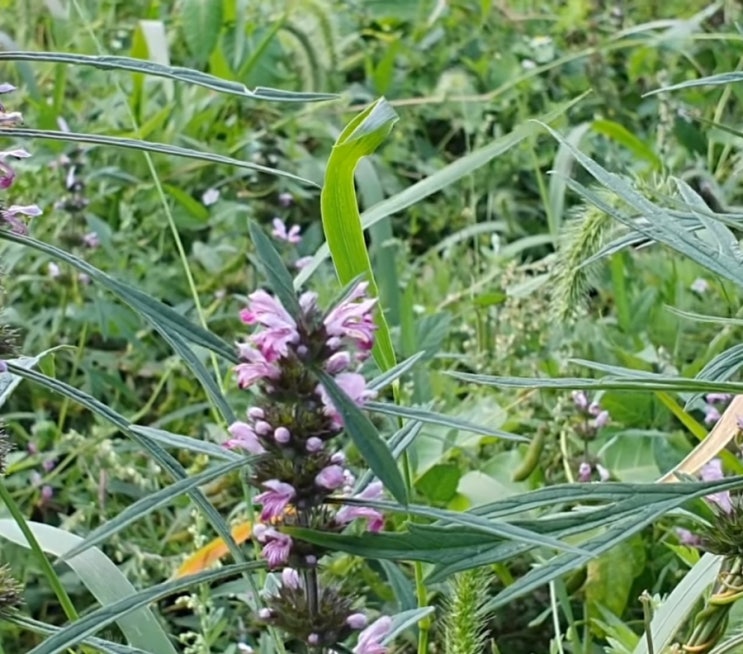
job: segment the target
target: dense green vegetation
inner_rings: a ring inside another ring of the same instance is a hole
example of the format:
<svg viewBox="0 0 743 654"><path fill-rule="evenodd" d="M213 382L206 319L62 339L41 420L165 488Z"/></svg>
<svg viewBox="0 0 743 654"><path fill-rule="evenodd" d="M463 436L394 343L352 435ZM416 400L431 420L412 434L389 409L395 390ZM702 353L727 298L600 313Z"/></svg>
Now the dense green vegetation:
<svg viewBox="0 0 743 654"><path fill-rule="evenodd" d="M656 654L672 642L710 645L704 652L740 631L741 610L703 608L720 559L702 555L706 548L737 566L739 518L701 497L743 486L734 411L725 415L711 446L669 486L655 484L703 441L741 386L741 154L743 150L740 10L739 3L449 0L184 0L180 2L93 0L0 0L0 80L18 88L2 97L5 112L21 111L24 125L2 122L3 149L26 148L30 158L4 157L17 175L1 206L37 204L44 214L28 219L29 238L0 222L0 355L12 368L0 374L0 416L9 441L0 499L0 610L9 576L18 582L23 603L0 619L0 654L37 651L48 632L105 607L96 629L38 653L62 651L225 653L298 651L255 619L266 574L249 539L240 548L248 564L222 556L223 566L142 602L153 610L128 615L116 602L168 582L192 553L254 517L245 474L219 456L230 423L257 399L234 383L232 346L253 330L238 319L253 290L276 285L276 269L247 226L298 225L302 238L272 241L291 274L327 308L365 265L342 147L345 127L360 115L355 186L384 323L377 332L377 349L362 370L370 380L414 356L395 384L382 385L369 417L398 458L413 507L389 511L381 538L352 527L346 540L316 542L332 549L322 573L340 578L374 615L412 612L389 645L391 652L642 653L651 612ZM354 471L381 473L355 433L343 442ZM719 453L728 480L709 487L697 483L695 474ZM56 559L88 535L103 536L69 565ZM29 548L19 530L29 524L49 558ZM189 479L203 474L201 504L176 467ZM159 64L166 75L103 55ZM733 544L703 536L704 522ZM554 539L582 549L555 550ZM524 545L525 533L545 539Z"/></svg>

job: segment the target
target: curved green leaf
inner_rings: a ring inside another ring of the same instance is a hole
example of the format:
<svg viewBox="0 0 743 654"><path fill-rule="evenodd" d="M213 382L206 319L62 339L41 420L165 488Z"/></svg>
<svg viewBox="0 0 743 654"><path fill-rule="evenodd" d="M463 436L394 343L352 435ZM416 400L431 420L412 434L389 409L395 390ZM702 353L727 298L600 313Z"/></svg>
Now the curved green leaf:
<svg viewBox="0 0 743 654"><path fill-rule="evenodd" d="M339 135L329 158L321 194L322 222L326 240L339 279L343 285L362 273L369 283L370 295L377 297L379 293L364 237L354 183L354 172L360 160L376 151L391 130L398 117L391 105L382 97L353 119ZM375 339L373 354L382 371L392 368L396 363L394 350L388 324L382 310L378 306L377 321L378 329Z"/></svg>
<svg viewBox="0 0 743 654"><path fill-rule="evenodd" d="M223 19L223 2L211 0L184 0L181 9L183 35L189 50L199 64L203 64L207 61L218 41Z"/></svg>
<svg viewBox="0 0 743 654"><path fill-rule="evenodd" d="M27 654L58 654L70 647L81 642L112 622L119 621L130 613L168 596L182 591L190 587L215 581L249 571L264 568L264 562L249 562L235 564L189 576L185 578L166 582L138 592L94 611L60 630L32 650ZM154 650L167 652L172 650Z"/></svg>
<svg viewBox="0 0 743 654"><path fill-rule="evenodd" d="M136 594L136 590L110 559L97 548L92 548L67 560L66 564L75 572L85 586L104 608ZM113 617L131 645L164 654L178 654L169 638L151 611L143 604L130 615L121 614ZM82 542L82 538L53 526L29 521L28 525L44 551L58 556ZM24 547L28 547L28 543L16 523L9 519L0 519L0 536Z"/></svg>
<svg viewBox="0 0 743 654"><path fill-rule="evenodd" d="M148 142L144 140L98 134L79 133L48 130L40 130L21 128L3 128L4 135L25 138L84 143L117 147L211 162L253 170L263 173L287 178L306 185L317 187L315 182L284 171L226 156L168 144Z"/></svg>
<svg viewBox="0 0 743 654"><path fill-rule="evenodd" d="M102 69L125 70L137 73L168 78L208 88L217 91L258 100L267 100L287 102L309 102L338 98L336 94L299 92L295 92L263 87L257 87L251 91L244 84L227 80L192 69L165 65L134 58L118 56L74 54L69 53L10 51L0 53L0 60L17 61L34 61L62 63L80 66L91 66Z"/></svg>

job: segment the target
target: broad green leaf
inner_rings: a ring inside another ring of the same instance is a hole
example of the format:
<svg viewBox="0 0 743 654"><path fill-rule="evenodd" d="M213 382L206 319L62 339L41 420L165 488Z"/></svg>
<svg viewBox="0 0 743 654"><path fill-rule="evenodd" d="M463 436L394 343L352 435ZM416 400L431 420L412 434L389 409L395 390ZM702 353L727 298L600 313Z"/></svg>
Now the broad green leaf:
<svg viewBox="0 0 743 654"><path fill-rule="evenodd" d="M408 610L397 614L392 617L392 626L389 632L381 641L384 644L390 644L397 637L407 629L415 625L428 616L434 613L436 609L432 606L426 606Z"/></svg>
<svg viewBox="0 0 743 654"><path fill-rule="evenodd" d="M73 570L90 592L104 608L135 595L136 590L110 559L97 548L93 548L66 561L67 565ZM169 638L155 617L146 605L142 605L129 615L122 614L112 616L110 622L115 620L131 645L137 647L166 654L176 654L176 650L171 643ZM82 538L53 526L29 521L28 524L42 548L47 552L56 556L60 556L81 542ZM14 520L0 519L0 536L24 547L28 547L26 540Z"/></svg>
<svg viewBox="0 0 743 654"><path fill-rule="evenodd" d="M217 91L258 100L270 100L284 102L309 102L338 98L335 94L286 91L272 88L258 87L251 91L244 84L219 78L194 69L164 65L149 61L126 57L116 56L75 54L52 52L36 52L10 51L0 53L0 61L30 61L63 63L78 66L91 66L102 69L122 70L154 76L164 77L208 88Z"/></svg>
<svg viewBox="0 0 743 654"><path fill-rule="evenodd" d="M223 2L211 0L184 0L181 7L182 30L187 47L199 65L203 65L207 61L217 43L222 24L223 14Z"/></svg>
<svg viewBox="0 0 743 654"><path fill-rule="evenodd" d="M365 211L361 216L364 231L390 215L397 213L456 182L511 149L536 132L537 128L533 122L529 121L521 124L510 133L498 138L490 144L456 160L435 173ZM296 288L301 287L320 265L330 255L327 243L321 246L309 264L295 277L294 284ZM572 100L557 107L540 118L541 122L548 123L560 117L588 94L584 93Z"/></svg>
<svg viewBox="0 0 743 654"><path fill-rule="evenodd" d="M378 297L379 293L364 238L355 189L354 172L361 159L375 152L388 135L398 118L391 106L382 97L353 119L341 133L333 147L327 165L321 196L321 209L323 229L339 280L344 284L360 274L364 275L369 283L370 295ZM395 355L388 324L381 308L377 312L377 330L373 351L373 355L382 370L388 370L396 364Z"/></svg>
<svg viewBox="0 0 743 654"><path fill-rule="evenodd" d="M458 485L462 474L458 464L448 463L443 463L432 466L415 483L416 489L431 503L440 504L449 502L456 494Z"/></svg>
<svg viewBox="0 0 743 654"><path fill-rule="evenodd" d="M593 129L597 132L615 141L629 150L636 156L647 161L656 169L660 169L662 165L660 158L647 143L639 138L625 127L617 122L605 119L598 119L592 122Z"/></svg>
<svg viewBox="0 0 743 654"><path fill-rule="evenodd" d="M407 504L407 490L397 465L389 449L370 420L342 390L331 376L322 370L315 370L319 380L323 386L336 409L342 417L346 431L370 468L389 491L401 504Z"/></svg>
<svg viewBox="0 0 743 654"><path fill-rule="evenodd" d="M315 182L287 172L219 154L201 151L168 144L150 142L145 140L96 134L67 132L50 130L41 130L21 128L3 128L4 135L30 139L36 138L46 140L82 143L117 147L186 158L193 160L198 160L244 168L282 177L311 186L318 186Z"/></svg>
<svg viewBox="0 0 743 654"><path fill-rule="evenodd" d="M137 592L125 598L109 604L88 614L59 631L31 650L28 654L59 654L73 645L78 644L104 627L127 616L131 613L161 599L200 584L204 584L265 567L262 562L248 562L225 566L219 569L204 572L181 579L165 582ZM168 652L175 650L154 650ZM150 645L147 651L152 651Z"/></svg>
<svg viewBox="0 0 743 654"><path fill-rule="evenodd" d="M206 470L192 477L184 478L161 490L150 494L131 504L121 511L115 517L99 526L91 532L74 547L64 553L63 560L67 560L109 538L134 522L172 502L186 492L219 478L233 471L250 465L252 457L242 457L238 460L229 462Z"/></svg>
<svg viewBox="0 0 743 654"><path fill-rule="evenodd" d="M261 227L252 221L248 221L249 232L258 257L261 270L270 287L284 307L295 320L299 319L301 312L296 293L294 289L291 276L277 251Z"/></svg>
<svg viewBox="0 0 743 654"><path fill-rule="evenodd" d="M516 434L475 424L469 421L417 407L405 407L392 404L369 401L365 406L371 411L402 418L415 420L425 423L439 425L463 431L492 436L507 440L528 442L527 438Z"/></svg>
<svg viewBox="0 0 743 654"><path fill-rule="evenodd" d="M596 618L600 617L599 606L607 609L617 616L623 615L634 579L643 572L645 564L645 543L640 535L634 535L587 564L587 577L584 589L589 617Z"/></svg>

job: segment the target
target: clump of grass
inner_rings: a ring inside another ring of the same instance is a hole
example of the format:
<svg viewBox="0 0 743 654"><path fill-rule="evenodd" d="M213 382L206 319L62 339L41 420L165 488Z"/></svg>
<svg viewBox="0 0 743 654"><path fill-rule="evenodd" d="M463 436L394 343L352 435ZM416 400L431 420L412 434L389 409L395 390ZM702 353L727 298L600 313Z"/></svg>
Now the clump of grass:
<svg viewBox="0 0 743 654"><path fill-rule="evenodd" d="M488 594L489 577L476 570L471 570L455 576L451 584L446 604L446 613L443 632L445 654L483 654L487 643L487 615L484 609Z"/></svg>

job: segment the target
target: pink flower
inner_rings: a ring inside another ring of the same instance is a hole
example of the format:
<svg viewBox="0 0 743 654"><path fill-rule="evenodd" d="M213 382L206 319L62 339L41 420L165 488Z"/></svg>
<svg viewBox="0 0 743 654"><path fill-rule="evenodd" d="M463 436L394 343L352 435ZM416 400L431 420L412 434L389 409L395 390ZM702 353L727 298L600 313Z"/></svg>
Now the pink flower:
<svg viewBox="0 0 743 654"><path fill-rule="evenodd" d="M704 421L706 425L712 425L718 422L721 417L721 415L719 411L716 407L711 405L707 405L705 410L705 414Z"/></svg>
<svg viewBox="0 0 743 654"><path fill-rule="evenodd" d="M387 654L388 648L382 645L381 640L391 631L392 622L391 618L387 616L383 616L369 626L360 633L357 645L352 652L355 654Z"/></svg>
<svg viewBox="0 0 743 654"><path fill-rule="evenodd" d="M232 438L225 442L224 446L230 449L241 448L255 455L263 454L265 451L252 427L246 422L238 421L229 426L228 430Z"/></svg>
<svg viewBox="0 0 743 654"><path fill-rule="evenodd" d="M291 551L292 541L291 537L278 531L271 527L266 529L263 537L266 542L262 551L262 555L267 561L269 568L275 568L287 562Z"/></svg>
<svg viewBox="0 0 743 654"><path fill-rule="evenodd" d="M281 575L282 581L283 586L294 590L298 590L302 588L302 581L297 570L288 567L283 570Z"/></svg>
<svg viewBox="0 0 743 654"><path fill-rule="evenodd" d="M269 489L255 497L255 502L262 505L261 520L268 521L282 516L286 507L294 497L296 493L294 487L289 484L274 479L264 482L263 486Z"/></svg>
<svg viewBox="0 0 743 654"><path fill-rule="evenodd" d="M585 410L588 408L589 402L587 395L584 391L580 390L581 391L572 391L572 397L573 401L576 407L581 410Z"/></svg>
<svg viewBox="0 0 743 654"><path fill-rule="evenodd" d="M278 194L278 201L280 206L286 208L292 205L294 199L292 194L288 192L283 192Z"/></svg>
<svg viewBox="0 0 743 654"><path fill-rule="evenodd" d="M333 375L337 374L347 369L351 363L351 355L346 351L339 351L331 355L327 361L325 367L328 372Z"/></svg>
<svg viewBox="0 0 743 654"><path fill-rule="evenodd" d="M704 465L700 471L700 475L703 481L721 481L724 477L720 458L714 458ZM732 503L729 490L705 496L707 500L717 505L723 512L728 513L732 512Z"/></svg>
<svg viewBox="0 0 743 654"><path fill-rule="evenodd" d="M323 441L319 438L314 436L307 439L305 446L307 451L311 453L316 453L323 449Z"/></svg>
<svg viewBox="0 0 743 654"><path fill-rule="evenodd" d="M377 301L376 298L362 300L368 288L368 282L360 282L347 298L330 311L326 317L324 323L328 336L335 339L346 338L354 341L361 350L371 350L373 343L373 334L376 328L373 318L372 311ZM336 339L331 343L339 343Z"/></svg>
<svg viewBox="0 0 743 654"><path fill-rule="evenodd" d="M584 461L580 464L578 472L578 481L583 483L590 481L592 472L592 467L589 463Z"/></svg>
<svg viewBox="0 0 743 654"><path fill-rule="evenodd" d="M265 379L274 380L280 376L281 372L280 368L273 363L268 361L262 352L246 344L239 344L239 350L240 358L246 362L237 365L235 369L238 385L243 389L247 388L255 383Z"/></svg>
<svg viewBox="0 0 743 654"><path fill-rule="evenodd" d="M732 399L732 395L728 393L718 393L714 392L706 395L705 400L710 404L723 403L727 403Z"/></svg>
<svg viewBox="0 0 743 654"><path fill-rule="evenodd" d="M100 247L100 238L96 232L92 231L85 234L82 238L83 244L87 247L93 249Z"/></svg>
<svg viewBox="0 0 743 654"><path fill-rule="evenodd" d="M597 429L603 428L605 426L610 422L610 415L608 411L602 409L596 416L593 422L593 426Z"/></svg>
<svg viewBox="0 0 743 654"><path fill-rule="evenodd" d="M335 522L340 525L346 525L357 519L366 519L368 522L368 530L377 533L384 527L384 518L381 512L370 507L351 505L344 505L337 513L335 517ZM354 499L367 500L377 500L381 499L383 491L383 485L379 482L373 482L360 493L354 497Z"/></svg>
<svg viewBox="0 0 743 654"><path fill-rule="evenodd" d="M691 547L699 547L702 545L702 541L701 537L697 534L695 534L689 530L682 528L678 528L675 530L678 537L680 544Z"/></svg>
<svg viewBox="0 0 743 654"><path fill-rule="evenodd" d="M338 385L355 404L362 406L366 400L375 397L376 393L367 389L365 379L361 374L355 373L345 372L337 375L335 380ZM340 428L344 425L343 420L324 387L321 384L317 386L317 390L325 407L326 414L329 415L335 428Z"/></svg>
<svg viewBox="0 0 743 654"><path fill-rule="evenodd" d="M18 219L18 215L22 215L32 217L41 215L42 211L37 205L13 205L0 211L0 222L6 222L10 227L12 232L22 235L28 235L28 230L24 222Z"/></svg>
<svg viewBox="0 0 743 654"><path fill-rule="evenodd" d="M6 157L22 158L26 158L31 156L26 150L18 148L18 149L4 151L0 151L0 189L6 189L11 186L15 178L15 172L5 161Z"/></svg>
<svg viewBox="0 0 743 654"><path fill-rule="evenodd" d="M349 627L353 629L358 630L362 629L366 627L368 623L366 616L362 613L355 613L350 615L346 619L346 623Z"/></svg>
<svg viewBox="0 0 743 654"><path fill-rule="evenodd" d="M272 220L272 223L274 228L271 233L277 239L293 244L301 243L300 228L297 224L288 229L284 221L277 217Z"/></svg>
<svg viewBox="0 0 743 654"><path fill-rule="evenodd" d="M265 328L250 339L262 353L269 363L288 354L288 345L297 343L299 339L296 322L278 300L263 290L259 290L249 295L250 305L240 313L241 320L248 325L260 325Z"/></svg>
<svg viewBox="0 0 743 654"><path fill-rule="evenodd" d="M344 483L345 479L344 469L338 465L331 465L322 469L315 478L315 483L320 486L329 490L334 490L341 487Z"/></svg>

